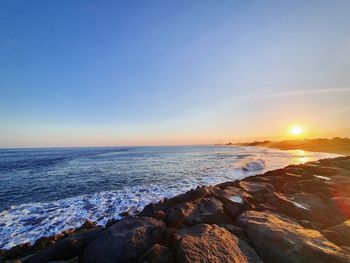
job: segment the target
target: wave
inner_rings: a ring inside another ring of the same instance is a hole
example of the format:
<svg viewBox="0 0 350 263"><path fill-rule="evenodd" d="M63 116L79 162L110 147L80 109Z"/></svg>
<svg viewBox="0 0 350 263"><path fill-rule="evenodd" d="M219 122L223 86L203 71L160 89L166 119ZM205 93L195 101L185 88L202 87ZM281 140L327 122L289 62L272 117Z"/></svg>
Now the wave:
<svg viewBox="0 0 350 263"><path fill-rule="evenodd" d="M263 170L267 167L268 163L268 162L265 158L258 156L248 156L238 162L238 168L242 169L244 171L250 172Z"/></svg>

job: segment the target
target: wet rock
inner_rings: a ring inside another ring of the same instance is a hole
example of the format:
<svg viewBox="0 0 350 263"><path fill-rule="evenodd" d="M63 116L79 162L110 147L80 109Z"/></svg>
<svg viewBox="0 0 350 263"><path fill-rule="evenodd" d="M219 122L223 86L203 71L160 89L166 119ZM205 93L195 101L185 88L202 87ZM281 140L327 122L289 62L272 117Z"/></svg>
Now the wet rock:
<svg viewBox="0 0 350 263"><path fill-rule="evenodd" d="M250 240L253 247L265 262L311 262L350 262L350 257L341 248L325 239L320 232L304 228L293 220L285 216L270 212L246 211L236 219L236 224L244 228L247 235Z"/></svg>
<svg viewBox="0 0 350 263"><path fill-rule="evenodd" d="M95 240L91 242L85 250L82 257L82 262L106 262L104 263L113 262L134 262L155 244L162 244L165 239L166 227L164 222L148 217L137 218L133 217L126 217L106 230Z"/></svg>
<svg viewBox="0 0 350 263"><path fill-rule="evenodd" d="M146 263L144 262L151 263L164 263L168 262L171 255L170 252L169 248L158 244L157 244L153 246L148 250L148 251L139 258L139 262L142 263Z"/></svg>
<svg viewBox="0 0 350 263"><path fill-rule="evenodd" d="M60 240L38 253L29 258L25 263L38 263L52 261L63 260L67 260L81 255L84 249L90 242L98 237L102 233L103 229L102 227L96 227L96 228L84 231L70 236Z"/></svg>
<svg viewBox="0 0 350 263"><path fill-rule="evenodd" d="M108 220L106 224L105 228L109 228L110 227L121 220L117 219L113 218L113 219Z"/></svg>
<svg viewBox="0 0 350 263"><path fill-rule="evenodd" d="M90 220L86 220L81 227L80 227L75 231L89 230L97 227L97 223Z"/></svg>
<svg viewBox="0 0 350 263"><path fill-rule="evenodd" d="M241 240L233 235L225 229L214 225L201 224L185 229L179 230L175 235L173 247L174 247L174 251L177 262L241 262L239 263L248 262L262 262L255 252L246 242Z"/></svg>
<svg viewBox="0 0 350 263"><path fill-rule="evenodd" d="M38 250L42 250L49 246L53 244L57 241L56 236L52 237L44 237L37 239L33 246L33 249L37 251Z"/></svg>
<svg viewBox="0 0 350 263"><path fill-rule="evenodd" d="M347 220L340 224L326 229L322 231L322 233L327 239L340 246L349 246L350 248L350 220Z"/></svg>
<svg viewBox="0 0 350 263"><path fill-rule="evenodd" d="M31 245L28 241L27 243L21 244L18 245L13 247L9 250L6 251L5 249L3 252L3 258L6 259L15 259L21 257L22 257L28 254L28 251L30 251L32 246Z"/></svg>

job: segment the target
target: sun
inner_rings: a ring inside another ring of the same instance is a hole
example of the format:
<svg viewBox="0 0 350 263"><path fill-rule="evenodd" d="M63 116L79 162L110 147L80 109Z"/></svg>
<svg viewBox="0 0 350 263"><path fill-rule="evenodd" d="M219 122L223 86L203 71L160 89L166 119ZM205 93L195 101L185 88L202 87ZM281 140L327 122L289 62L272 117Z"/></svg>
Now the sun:
<svg viewBox="0 0 350 263"><path fill-rule="evenodd" d="M304 132L302 127L298 125L296 125L292 127L290 131L291 133L292 134L296 136L303 134L303 132Z"/></svg>

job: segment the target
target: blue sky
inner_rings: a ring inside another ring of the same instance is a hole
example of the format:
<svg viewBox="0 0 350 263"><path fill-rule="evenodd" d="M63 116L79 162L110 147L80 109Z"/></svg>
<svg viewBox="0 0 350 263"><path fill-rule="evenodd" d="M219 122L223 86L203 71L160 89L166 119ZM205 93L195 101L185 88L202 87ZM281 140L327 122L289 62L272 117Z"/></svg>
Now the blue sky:
<svg viewBox="0 0 350 263"><path fill-rule="evenodd" d="M168 144L212 143L238 140L268 138L283 138L289 126L296 123L303 125L311 136L350 136L349 122L350 110L350 1L344 1L29 1L10 0L0 2L0 129L0 147Z"/></svg>

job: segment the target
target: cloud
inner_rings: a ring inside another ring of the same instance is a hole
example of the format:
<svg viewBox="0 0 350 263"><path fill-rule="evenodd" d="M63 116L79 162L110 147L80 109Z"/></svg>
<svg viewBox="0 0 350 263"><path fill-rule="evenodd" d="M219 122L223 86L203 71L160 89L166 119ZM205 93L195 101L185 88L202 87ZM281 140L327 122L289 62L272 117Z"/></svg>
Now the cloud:
<svg viewBox="0 0 350 263"><path fill-rule="evenodd" d="M346 92L350 92L350 88L349 87L347 88L334 88L322 89L302 90L295 90L283 92L276 92L262 95L260 98L271 98L295 96L305 95L312 94L334 93Z"/></svg>

